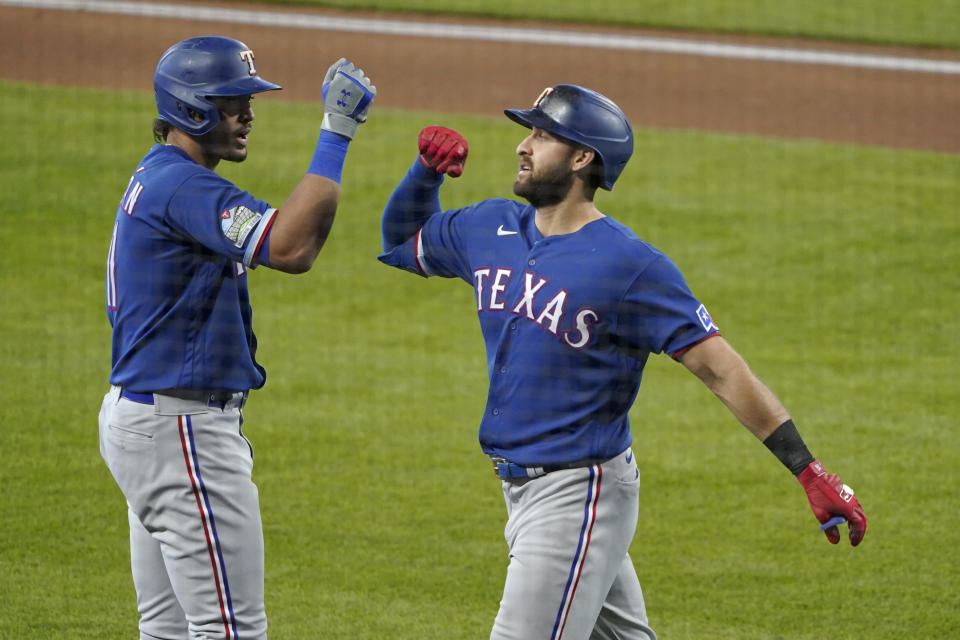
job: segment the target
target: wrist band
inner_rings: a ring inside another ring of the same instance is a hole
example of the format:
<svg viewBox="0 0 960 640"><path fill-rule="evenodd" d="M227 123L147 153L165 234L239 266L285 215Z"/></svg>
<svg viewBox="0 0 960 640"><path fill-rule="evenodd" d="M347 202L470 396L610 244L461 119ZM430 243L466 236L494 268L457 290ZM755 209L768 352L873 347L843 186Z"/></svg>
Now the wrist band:
<svg viewBox="0 0 960 640"><path fill-rule="evenodd" d="M339 184L341 180L343 166L350 140L338 134L325 130L321 130L315 151L307 172L325 177Z"/></svg>
<svg viewBox="0 0 960 640"><path fill-rule="evenodd" d="M762 442L796 477L815 459L805 445L792 420L789 419L783 423Z"/></svg>

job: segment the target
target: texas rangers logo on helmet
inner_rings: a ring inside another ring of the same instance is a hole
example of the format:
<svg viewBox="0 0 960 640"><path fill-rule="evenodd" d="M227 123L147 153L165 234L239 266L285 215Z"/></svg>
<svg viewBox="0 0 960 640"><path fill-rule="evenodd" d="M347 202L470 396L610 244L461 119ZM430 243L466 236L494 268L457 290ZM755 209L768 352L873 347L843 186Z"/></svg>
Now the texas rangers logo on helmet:
<svg viewBox="0 0 960 640"><path fill-rule="evenodd" d="M249 68L249 76L256 76L257 74L254 62L254 55L252 50L247 49L238 53L242 61L246 62Z"/></svg>
<svg viewBox="0 0 960 640"><path fill-rule="evenodd" d="M553 92L553 87L546 87L536 99L531 107L535 108L539 107L542 101Z"/></svg>

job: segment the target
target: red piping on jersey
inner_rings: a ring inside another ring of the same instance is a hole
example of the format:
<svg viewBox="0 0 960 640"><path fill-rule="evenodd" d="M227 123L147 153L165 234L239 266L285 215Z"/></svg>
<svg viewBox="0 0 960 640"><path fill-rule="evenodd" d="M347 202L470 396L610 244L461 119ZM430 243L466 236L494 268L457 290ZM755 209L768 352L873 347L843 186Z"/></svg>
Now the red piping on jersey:
<svg viewBox="0 0 960 640"><path fill-rule="evenodd" d="M720 337L721 335L719 331L712 333L701 339L669 355L675 360L679 360L680 357L689 350L699 344L709 339L716 337Z"/></svg>
<svg viewBox="0 0 960 640"><path fill-rule="evenodd" d="M427 273L420 259L421 254L422 250L422 229L417 232L416 236L416 240L414 256L418 268L423 276Z"/></svg>
<svg viewBox="0 0 960 640"><path fill-rule="evenodd" d="M266 228L261 235L257 245L252 254L255 261L259 256L260 252L268 236L272 229L272 226L276 220L279 214L279 209L277 209L267 223Z"/></svg>

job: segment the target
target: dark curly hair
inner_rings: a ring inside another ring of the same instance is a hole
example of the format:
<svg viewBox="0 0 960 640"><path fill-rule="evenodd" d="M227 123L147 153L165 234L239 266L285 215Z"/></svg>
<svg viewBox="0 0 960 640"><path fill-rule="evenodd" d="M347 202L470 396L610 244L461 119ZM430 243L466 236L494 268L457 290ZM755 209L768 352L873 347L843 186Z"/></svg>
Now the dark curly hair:
<svg viewBox="0 0 960 640"><path fill-rule="evenodd" d="M157 117L153 122L153 136L155 141L159 143L165 142L169 133L172 128L171 124Z"/></svg>

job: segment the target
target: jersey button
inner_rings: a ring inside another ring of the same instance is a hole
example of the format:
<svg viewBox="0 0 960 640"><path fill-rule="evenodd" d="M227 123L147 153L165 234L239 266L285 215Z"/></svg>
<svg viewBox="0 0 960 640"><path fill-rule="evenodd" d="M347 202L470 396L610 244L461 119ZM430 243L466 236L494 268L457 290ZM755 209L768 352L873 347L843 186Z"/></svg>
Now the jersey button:
<svg viewBox="0 0 960 640"><path fill-rule="evenodd" d="M536 264L536 260L535 259L530 259L528 262L529 267L530 266L534 266Z"/></svg>
<svg viewBox="0 0 960 640"><path fill-rule="evenodd" d="M495 417L496 416L500 415L500 411L498 408L494 408L492 411L492 413Z"/></svg>
<svg viewBox="0 0 960 640"><path fill-rule="evenodd" d="M501 374L505 374L507 372L507 368L504 366L502 367L501 367L499 371Z"/></svg>

